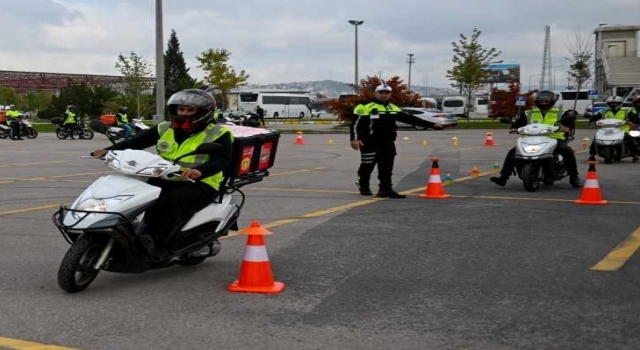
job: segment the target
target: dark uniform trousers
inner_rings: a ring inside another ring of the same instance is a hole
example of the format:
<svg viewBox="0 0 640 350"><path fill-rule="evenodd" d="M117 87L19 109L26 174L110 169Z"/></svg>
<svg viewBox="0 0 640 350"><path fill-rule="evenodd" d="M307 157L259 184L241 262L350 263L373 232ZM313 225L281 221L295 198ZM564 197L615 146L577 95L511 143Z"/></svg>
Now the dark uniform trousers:
<svg viewBox="0 0 640 350"><path fill-rule="evenodd" d="M379 187L380 191L387 192L392 190L392 173L396 151L395 145L393 141L378 141L372 145L368 144L364 146L360 147L361 161L358 171L359 183L360 188L370 189L370 181L371 175L376 165L378 166L378 173Z"/></svg>

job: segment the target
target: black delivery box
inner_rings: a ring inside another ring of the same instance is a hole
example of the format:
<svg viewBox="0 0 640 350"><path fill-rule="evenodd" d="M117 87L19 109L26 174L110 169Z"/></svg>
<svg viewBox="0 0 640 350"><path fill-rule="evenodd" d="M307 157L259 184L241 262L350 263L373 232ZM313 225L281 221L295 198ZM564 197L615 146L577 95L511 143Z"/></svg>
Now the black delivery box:
<svg viewBox="0 0 640 350"><path fill-rule="evenodd" d="M268 169L274 165L280 133L277 131L258 128L223 124L230 129L234 139L232 159L227 170L226 175L230 180L229 186L238 187L250 183L261 181L264 177L268 176Z"/></svg>

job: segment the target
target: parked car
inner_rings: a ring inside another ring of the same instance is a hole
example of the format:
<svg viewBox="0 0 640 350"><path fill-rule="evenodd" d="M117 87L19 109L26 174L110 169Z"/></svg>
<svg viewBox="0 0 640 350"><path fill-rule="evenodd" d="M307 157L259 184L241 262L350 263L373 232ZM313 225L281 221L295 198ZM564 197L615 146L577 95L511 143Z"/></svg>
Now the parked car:
<svg viewBox="0 0 640 350"><path fill-rule="evenodd" d="M457 126L458 122L458 118L457 115L449 113L445 113L440 110L414 107L405 107L401 109L405 112L430 123L430 127L437 130L443 129L447 127ZM397 126L411 126L418 130L426 130L428 127L413 125L397 122Z"/></svg>

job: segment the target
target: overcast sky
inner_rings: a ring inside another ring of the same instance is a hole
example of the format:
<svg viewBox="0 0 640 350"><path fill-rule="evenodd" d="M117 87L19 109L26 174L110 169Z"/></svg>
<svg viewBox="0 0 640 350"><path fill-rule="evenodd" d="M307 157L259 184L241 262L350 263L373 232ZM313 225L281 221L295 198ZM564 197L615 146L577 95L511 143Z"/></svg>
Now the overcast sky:
<svg viewBox="0 0 640 350"><path fill-rule="evenodd" d="M163 0L165 49L171 28L176 31L188 65L195 76L201 77L195 57L208 48L226 48L232 53L231 63L237 70L244 69L250 74L250 83L270 83L332 79L351 83L354 78L354 27L347 22L351 19L363 20L364 24L358 28L360 78L382 72L384 78L398 75L406 80L408 72L407 53L416 54L411 76L413 85L422 85L427 78L429 86L449 87L446 72L452 65L451 41L457 41L460 33L469 34L475 26L482 31L480 44L502 50L499 61L522 64L521 81L527 86L531 75L540 73L542 58L545 25L551 25L552 58L558 86L566 81L568 46L575 33L590 35L599 23L640 25L640 0L547 0L527 1L505 0L398 0L392 1L366 0ZM134 51L151 62L155 62L155 0L0 0L0 70L37 71L118 75L114 67L118 54ZM540 77L533 76L534 86Z"/></svg>

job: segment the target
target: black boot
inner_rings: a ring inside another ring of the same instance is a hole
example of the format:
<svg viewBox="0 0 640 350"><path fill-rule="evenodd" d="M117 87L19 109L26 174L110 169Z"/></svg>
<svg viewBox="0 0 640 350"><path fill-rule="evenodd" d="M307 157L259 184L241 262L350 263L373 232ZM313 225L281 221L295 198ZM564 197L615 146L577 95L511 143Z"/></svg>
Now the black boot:
<svg viewBox="0 0 640 350"><path fill-rule="evenodd" d="M360 180L356 180L356 182L355 183L359 190L359 193L364 196L369 196L373 195L373 194L370 188L369 184L365 183L364 182Z"/></svg>
<svg viewBox="0 0 640 350"><path fill-rule="evenodd" d="M570 183L573 188L579 188L583 187L583 185L578 175L572 175L574 176L570 176Z"/></svg>
<svg viewBox="0 0 640 350"><path fill-rule="evenodd" d="M390 190L385 190L387 191L379 190L375 197L382 198L393 198L402 199L406 198L406 195L403 195L398 193L392 189Z"/></svg>
<svg viewBox="0 0 640 350"><path fill-rule="evenodd" d="M505 186L507 182L508 179L509 178L502 175L498 176L495 176L490 178L490 181L500 186Z"/></svg>

